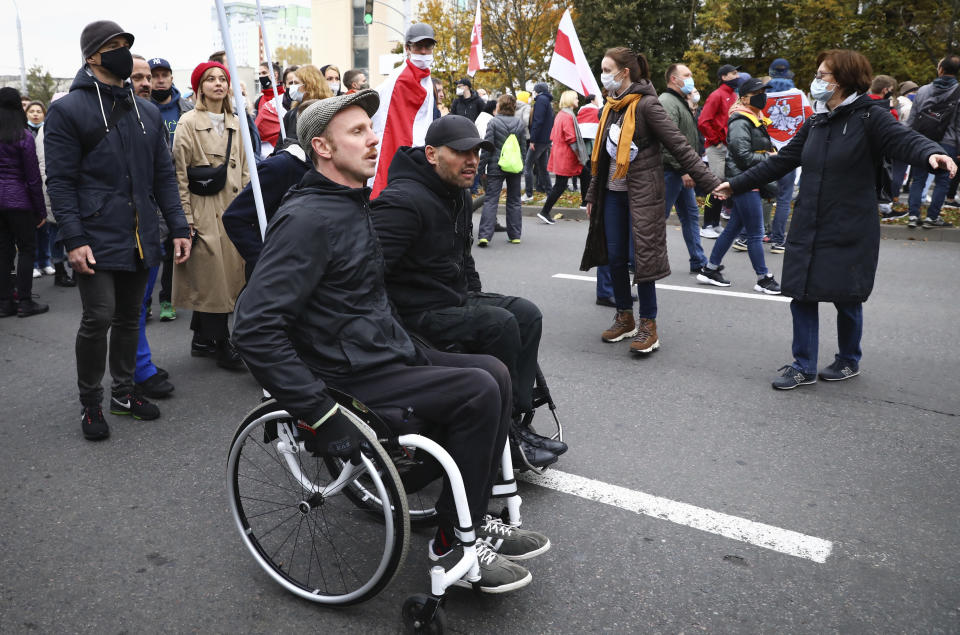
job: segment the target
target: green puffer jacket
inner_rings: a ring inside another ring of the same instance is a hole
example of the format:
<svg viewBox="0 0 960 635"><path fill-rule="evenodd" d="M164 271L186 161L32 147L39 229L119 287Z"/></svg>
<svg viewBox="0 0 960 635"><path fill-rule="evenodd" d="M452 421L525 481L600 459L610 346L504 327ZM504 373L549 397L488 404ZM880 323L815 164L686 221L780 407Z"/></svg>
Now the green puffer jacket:
<svg viewBox="0 0 960 635"><path fill-rule="evenodd" d="M685 100L673 90L668 89L657 97L669 117L675 124L692 148L698 148L698 131L696 121ZM684 172L678 160L664 147L662 153L664 168L679 172Z"/></svg>

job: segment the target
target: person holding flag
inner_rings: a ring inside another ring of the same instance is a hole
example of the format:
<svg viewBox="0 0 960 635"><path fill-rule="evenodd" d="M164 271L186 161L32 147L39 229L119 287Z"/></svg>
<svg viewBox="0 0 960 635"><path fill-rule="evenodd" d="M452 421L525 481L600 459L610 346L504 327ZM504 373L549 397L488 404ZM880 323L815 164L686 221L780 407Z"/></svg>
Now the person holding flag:
<svg viewBox="0 0 960 635"><path fill-rule="evenodd" d="M369 184L372 188L371 199L375 199L386 185L388 169L394 155L401 146L424 146L427 129L433 121L434 107L434 88L430 73L436 41L432 27L424 23L414 23L407 31L405 38L406 61L394 70L378 89L381 104L372 118L374 132L380 140L376 171Z"/></svg>

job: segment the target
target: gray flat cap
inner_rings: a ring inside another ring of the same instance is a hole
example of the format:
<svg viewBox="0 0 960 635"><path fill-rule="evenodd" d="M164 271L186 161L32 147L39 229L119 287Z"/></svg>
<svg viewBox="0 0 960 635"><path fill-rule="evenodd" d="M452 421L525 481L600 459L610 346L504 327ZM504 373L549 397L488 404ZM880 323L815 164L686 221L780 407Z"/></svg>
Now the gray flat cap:
<svg viewBox="0 0 960 635"><path fill-rule="evenodd" d="M436 41L434 32L431 26L425 23L415 23L407 30L405 42L410 43L415 43L424 40Z"/></svg>
<svg viewBox="0 0 960 635"><path fill-rule="evenodd" d="M366 89L355 93L337 96L321 100L311 105L297 117L297 139L309 157L311 153L311 142L314 137L320 136L336 114L349 107L354 105L362 107L371 118L377 112L380 102L379 94L376 90Z"/></svg>

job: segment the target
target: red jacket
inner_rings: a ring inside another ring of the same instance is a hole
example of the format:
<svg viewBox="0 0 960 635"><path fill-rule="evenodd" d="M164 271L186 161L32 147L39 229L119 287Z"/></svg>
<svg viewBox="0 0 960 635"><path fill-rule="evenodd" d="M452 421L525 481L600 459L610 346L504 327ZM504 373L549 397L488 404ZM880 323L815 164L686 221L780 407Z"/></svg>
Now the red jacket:
<svg viewBox="0 0 960 635"><path fill-rule="evenodd" d="M871 99L879 101L883 100L887 101L888 106L890 102L889 97L885 97L871 93L868 93L868 95ZM895 107L890 107L890 111L893 116L896 120L899 120L899 115Z"/></svg>
<svg viewBox="0 0 960 635"><path fill-rule="evenodd" d="M574 151L570 148L570 144L575 144L577 140L574 117L567 112L561 110L555 117L550 137L552 144L548 165L548 171L558 176L577 176L581 174L583 168Z"/></svg>
<svg viewBox="0 0 960 635"><path fill-rule="evenodd" d="M722 84L709 95L702 109L698 122L698 128L703 135L707 147L726 143L728 117L730 108L737 99L736 93L727 84Z"/></svg>

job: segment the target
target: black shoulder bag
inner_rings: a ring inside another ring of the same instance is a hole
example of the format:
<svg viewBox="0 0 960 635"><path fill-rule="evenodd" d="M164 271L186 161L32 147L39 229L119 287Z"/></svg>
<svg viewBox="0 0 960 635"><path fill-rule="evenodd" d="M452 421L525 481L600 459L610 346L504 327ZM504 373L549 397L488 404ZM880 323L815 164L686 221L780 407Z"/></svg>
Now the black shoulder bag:
<svg viewBox="0 0 960 635"><path fill-rule="evenodd" d="M187 167L188 188L191 193L200 196L212 196L217 194L225 187L230 160L232 143L233 129L228 129L228 142L224 163L217 167L206 166L192 167Z"/></svg>

